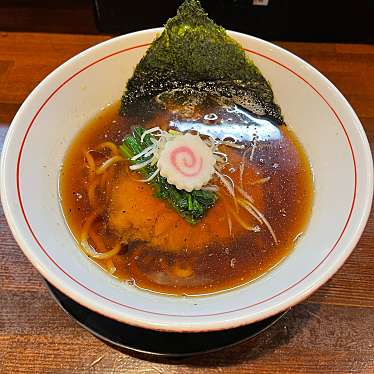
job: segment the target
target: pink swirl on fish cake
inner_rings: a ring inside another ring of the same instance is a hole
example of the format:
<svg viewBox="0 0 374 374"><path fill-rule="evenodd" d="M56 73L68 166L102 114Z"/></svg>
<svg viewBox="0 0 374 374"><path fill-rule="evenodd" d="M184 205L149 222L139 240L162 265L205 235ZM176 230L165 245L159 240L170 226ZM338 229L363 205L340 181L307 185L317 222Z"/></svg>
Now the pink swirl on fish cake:
<svg viewBox="0 0 374 374"><path fill-rule="evenodd" d="M197 158L193 151L187 146L180 146L172 150L170 155L171 163L178 172L184 176L189 177L197 176L201 171L203 162L202 157Z"/></svg>

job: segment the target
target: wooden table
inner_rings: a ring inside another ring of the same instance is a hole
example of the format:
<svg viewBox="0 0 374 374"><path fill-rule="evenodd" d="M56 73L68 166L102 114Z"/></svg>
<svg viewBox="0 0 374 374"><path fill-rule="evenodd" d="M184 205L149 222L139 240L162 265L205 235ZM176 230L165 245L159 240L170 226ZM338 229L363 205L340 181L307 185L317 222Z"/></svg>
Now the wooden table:
<svg viewBox="0 0 374 374"><path fill-rule="evenodd" d="M81 328L64 314L50 297L39 275L23 255L13 238L0 207L0 373L20 373L191 373L293 373L374 373L374 215L372 211L367 227L356 249L341 270L323 287L306 301L294 307L282 321L257 338L229 349L199 357L176 360L148 357L144 355L118 351L100 341ZM40 80L65 60L84 49L109 38L108 36L93 36L41 34L2 33L0 39L0 145L15 113L24 99ZM308 61L329 78L343 93L354 107L364 126L373 151L374 143L374 46L294 43L277 43Z"/></svg>

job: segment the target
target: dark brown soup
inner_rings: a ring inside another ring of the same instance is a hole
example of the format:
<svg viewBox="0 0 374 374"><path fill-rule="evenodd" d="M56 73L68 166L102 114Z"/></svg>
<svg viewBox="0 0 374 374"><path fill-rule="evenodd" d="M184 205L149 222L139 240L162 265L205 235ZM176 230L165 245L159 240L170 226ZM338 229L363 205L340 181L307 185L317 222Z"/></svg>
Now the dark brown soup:
<svg viewBox="0 0 374 374"><path fill-rule="evenodd" d="M60 182L61 204L69 227L79 243L84 240L99 253L109 253L108 258L94 260L103 268L118 278L145 289L173 295L199 295L230 289L254 280L279 263L293 248L297 239L303 232L310 216L313 194L313 186L311 168L301 145L286 125L276 126L269 120L256 117L237 107L213 106L182 113L171 106L166 109L154 110L143 115L122 117L118 115L119 104L115 104L100 112L78 135L68 151L62 167ZM244 209L235 205L232 196L222 190L216 203L195 226L187 222L163 200L156 198L150 185L140 181L140 175L129 170L127 161L121 158L113 144L120 145L124 137L135 124L148 128L159 126L164 129L173 129L183 132L196 131L203 136L210 136L217 139L234 138L246 146L242 150L223 146L229 160L223 171L243 190L269 224L270 230L264 222L260 223ZM110 159L102 173L97 170ZM96 173L92 173L91 166L96 167Z"/></svg>

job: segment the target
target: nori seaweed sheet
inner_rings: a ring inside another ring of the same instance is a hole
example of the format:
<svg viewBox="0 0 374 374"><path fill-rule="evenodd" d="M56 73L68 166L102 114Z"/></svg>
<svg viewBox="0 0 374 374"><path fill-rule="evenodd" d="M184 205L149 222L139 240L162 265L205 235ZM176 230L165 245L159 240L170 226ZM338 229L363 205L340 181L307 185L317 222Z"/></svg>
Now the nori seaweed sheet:
<svg viewBox="0 0 374 374"><path fill-rule="evenodd" d="M246 55L243 49L235 40L228 36L224 28L215 24L207 15L201 6L198 0L186 0L179 8L176 16L168 20L162 33L152 44L136 67L133 75L129 80L121 101L121 114L125 115L134 103L147 100L151 103L153 98L163 92L175 89L190 89L225 98L243 107L257 115L270 117L278 124L283 123L281 111L278 105L274 103L274 96L270 85L255 65Z"/></svg>

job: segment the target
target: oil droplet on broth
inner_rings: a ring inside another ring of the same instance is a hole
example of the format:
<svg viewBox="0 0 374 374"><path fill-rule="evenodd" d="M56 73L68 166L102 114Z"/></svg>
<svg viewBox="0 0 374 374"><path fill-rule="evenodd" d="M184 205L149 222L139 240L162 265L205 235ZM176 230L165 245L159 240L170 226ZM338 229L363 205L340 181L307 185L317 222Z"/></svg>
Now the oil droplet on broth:
<svg viewBox="0 0 374 374"><path fill-rule="evenodd" d="M263 117L259 117L254 115L242 108L236 106L230 109L223 107L215 108L215 123L207 123L207 119L212 113L205 114L199 119L190 120L181 118L175 118L170 121L170 128L183 132L190 131L196 131L203 135L222 140L230 138L245 143L249 143L255 140L260 141L272 141L279 140L281 137L279 126L275 125L271 120Z"/></svg>

